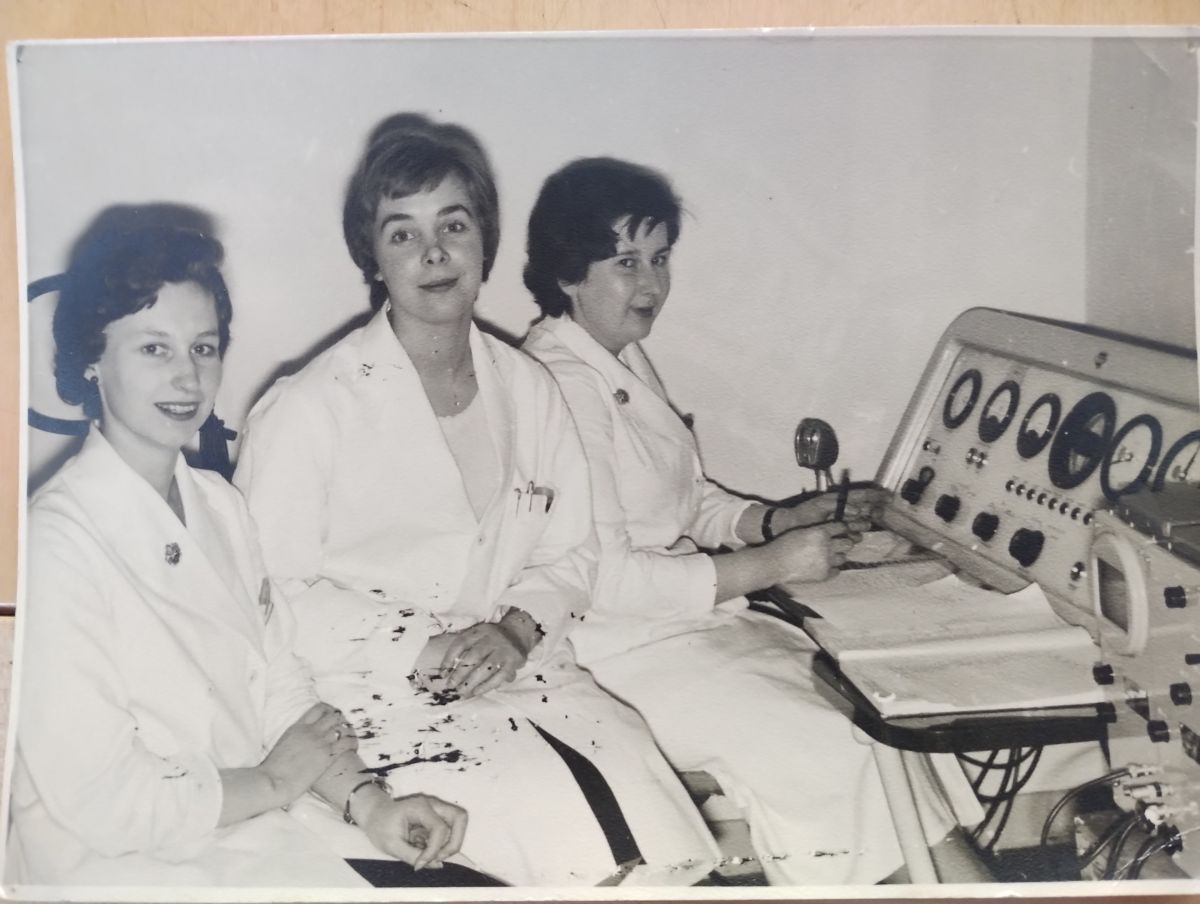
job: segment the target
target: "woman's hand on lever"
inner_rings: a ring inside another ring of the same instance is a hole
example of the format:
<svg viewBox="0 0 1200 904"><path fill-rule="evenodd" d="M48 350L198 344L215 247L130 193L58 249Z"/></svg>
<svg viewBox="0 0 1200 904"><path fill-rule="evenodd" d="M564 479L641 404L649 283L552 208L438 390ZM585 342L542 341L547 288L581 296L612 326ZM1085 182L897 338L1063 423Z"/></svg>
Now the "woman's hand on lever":
<svg viewBox="0 0 1200 904"><path fill-rule="evenodd" d="M789 592L797 585L827 580L845 563L847 555L861 537L861 533L870 524L860 521L833 522L787 532L762 548L774 557L776 580L772 583Z"/></svg>
<svg viewBox="0 0 1200 904"><path fill-rule="evenodd" d="M518 609L512 609L497 623L479 623L456 633L443 659L440 670L446 677L446 689L456 691L461 697L470 697L484 694L514 679L541 638L541 629L529 615Z"/></svg>
<svg viewBox="0 0 1200 904"><path fill-rule="evenodd" d="M770 520L772 535L777 536L794 529L813 526L831 521L836 517L840 492L840 488L835 488L791 506L776 506ZM878 522L890 496L889 492L879 487L869 486L850 489L847 494L842 519L848 522ZM751 506L745 515L745 525L739 520L738 535L748 542L762 542L770 539L761 535L761 524L768 506Z"/></svg>
<svg viewBox="0 0 1200 904"><path fill-rule="evenodd" d="M418 870L428 867L440 868L446 859L457 853L461 847L467 826L467 812L462 808L431 796L416 794L393 800L380 788L373 786L355 795L351 802L352 816L378 849L408 863Z"/></svg>

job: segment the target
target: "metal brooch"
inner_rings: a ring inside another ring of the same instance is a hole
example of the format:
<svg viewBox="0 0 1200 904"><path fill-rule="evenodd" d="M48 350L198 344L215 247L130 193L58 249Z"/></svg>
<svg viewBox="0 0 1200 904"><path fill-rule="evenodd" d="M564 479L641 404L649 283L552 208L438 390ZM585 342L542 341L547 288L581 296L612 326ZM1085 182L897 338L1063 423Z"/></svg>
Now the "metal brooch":
<svg viewBox="0 0 1200 904"><path fill-rule="evenodd" d="M164 549L164 556L167 564L174 566L180 561L181 555L181 551L180 547L177 543L171 542L166 545Z"/></svg>

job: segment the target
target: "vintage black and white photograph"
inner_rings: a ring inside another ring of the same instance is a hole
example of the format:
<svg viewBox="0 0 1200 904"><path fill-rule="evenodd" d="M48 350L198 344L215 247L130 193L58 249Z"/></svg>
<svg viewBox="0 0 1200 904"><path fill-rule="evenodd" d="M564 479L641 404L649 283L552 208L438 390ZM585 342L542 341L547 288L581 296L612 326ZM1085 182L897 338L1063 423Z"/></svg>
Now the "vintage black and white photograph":
<svg viewBox="0 0 1200 904"><path fill-rule="evenodd" d="M1196 291L1197 29L849 30L26 42L9 46L23 305L23 508L1 883L9 896L53 900L650 898L871 896L1184 892L1200 874L1200 441Z"/></svg>

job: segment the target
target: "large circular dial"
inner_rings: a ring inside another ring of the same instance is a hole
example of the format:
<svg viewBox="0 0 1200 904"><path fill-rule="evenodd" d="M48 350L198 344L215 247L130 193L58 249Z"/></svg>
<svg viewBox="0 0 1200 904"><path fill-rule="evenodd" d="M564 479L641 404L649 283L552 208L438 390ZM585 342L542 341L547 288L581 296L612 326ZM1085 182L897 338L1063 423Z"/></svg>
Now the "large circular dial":
<svg viewBox="0 0 1200 904"><path fill-rule="evenodd" d="M1106 392L1094 392L1081 399L1066 416L1053 440L1049 454L1048 469L1051 482L1060 489L1071 489L1080 485L1093 473L1103 460L1113 433L1116 417L1115 403Z"/></svg>
<svg viewBox="0 0 1200 904"><path fill-rule="evenodd" d="M982 385L982 376L979 370L972 368L961 374L952 386L945 400L943 411L943 422L947 428L954 429L962 425L970 415L978 400Z"/></svg>
<svg viewBox="0 0 1200 904"><path fill-rule="evenodd" d="M1025 459L1032 458L1041 452L1049 442L1052 437L1061 417L1061 401L1055 393L1045 393L1034 402L1027 412L1021 423L1017 440L1017 450L1020 456Z"/></svg>
<svg viewBox="0 0 1200 904"><path fill-rule="evenodd" d="M1164 457L1153 482L1153 489L1159 492L1167 482L1190 483L1195 484L1200 483L1200 463L1197 458L1200 453L1200 430L1193 430L1176 441L1168 450Z"/></svg>
<svg viewBox="0 0 1200 904"><path fill-rule="evenodd" d="M1013 380L1006 380L992 392L984 406L979 422L978 435L983 442L991 443L1000 438L1010 425L1019 405L1020 395L1019 385Z"/></svg>
<svg viewBox="0 0 1200 904"><path fill-rule="evenodd" d="M1122 494L1138 489L1150 479L1162 447L1162 428L1157 419L1146 413L1129 420L1113 437L1109 450L1101 466L1100 475L1101 488L1108 499L1113 502Z"/></svg>

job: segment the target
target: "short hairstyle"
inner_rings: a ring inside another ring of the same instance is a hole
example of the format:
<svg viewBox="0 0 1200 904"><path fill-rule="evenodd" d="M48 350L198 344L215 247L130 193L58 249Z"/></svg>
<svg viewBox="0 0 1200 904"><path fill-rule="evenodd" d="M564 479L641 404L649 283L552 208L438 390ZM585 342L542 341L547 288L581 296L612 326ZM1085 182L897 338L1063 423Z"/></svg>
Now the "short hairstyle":
<svg viewBox="0 0 1200 904"><path fill-rule="evenodd" d="M155 304L163 285L192 282L209 292L214 299L218 321L219 354L223 357L230 340L231 300L219 267L223 258L223 248L216 239L194 230L168 226L155 226L127 232L111 232L97 237L81 250L65 275L53 319L56 385L60 397L69 404L83 406L86 417L95 419L102 413L98 387L84 376L86 370L102 357L106 345L105 328L111 323Z"/></svg>
<svg viewBox="0 0 1200 904"><path fill-rule="evenodd" d="M381 201L435 189L450 174L456 175L464 182L473 215L481 230L483 255L482 280L487 280L494 262L499 240L499 205L496 184L486 153L477 138L465 128L450 124L437 124L421 114L403 113L388 117L373 130L348 185L343 211L343 232L350 255L369 287L371 307L378 309L387 300L387 287L377 279L379 267L374 254L372 236L375 218Z"/></svg>
<svg viewBox="0 0 1200 904"><path fill-rule="evenodd" d="M651 230L661 223L666 224L669 243L673 245L680 232L681 206L667 177L652 169L619 159L599 157L574 160L546 179L533 208L528 226L524 282L545 316L557 317L570 311L571 303L559 284L575 285L585 279L590 264L615 255L618 235L614 227L619 220L629 217L628 233L631 237L644 225Z"/></svg>

